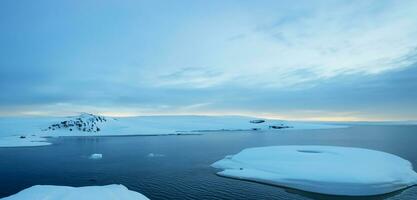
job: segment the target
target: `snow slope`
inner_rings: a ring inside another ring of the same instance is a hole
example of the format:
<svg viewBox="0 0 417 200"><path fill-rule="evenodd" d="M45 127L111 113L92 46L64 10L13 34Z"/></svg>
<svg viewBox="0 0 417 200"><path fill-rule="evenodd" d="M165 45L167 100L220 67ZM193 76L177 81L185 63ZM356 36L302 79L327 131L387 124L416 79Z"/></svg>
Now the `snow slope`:
<svg viewBox="0 0 417 200"><path fill-rule="evenodd" d="M19 118L0 118L0 147L23 146L37 146L51 144L46 141L44 137L73 136L94 136L127 135L159 135L182 134L199 134L218 131L234 131L251 130L255 129L260 130L276 130L269 127L272 126L290 126L284 129L312 129L335 128L342 128L345 126L330 125L315 123L291 122L276 120L267 120L263 123L250 123L250 121L258 118L235 116L148 116L117 118L104 117L85 113L78 116L70 117L57 117L53 118L43 117L35 117L29 118L25 117Z"/></svg>
<svg viewBox="0 0 417 200"><path fill-rule="evenodd" d="M41 185L37 185L26 189L16 194L2 199L3 200L91 200L95 199L106 200L149 200L145 196L139 193L132 191L128 190L125 186L121 185L92 186L75 188L77 187L59 186Z"/></svg>
<svg viewBox="0 0 417 200"><path fill-rule="evenodd" d="M383 194L402 189L417 184L417 173L413 171L411 163L397 156L383 152L365 149L357 148L326 146L271 146L269 147L249 148L242 151L235 155L227 156L223 159L212 164L212 167L222 169L218 175L240 179L254 181L293 188L311 192L336 195L361 196Z"/></svg>

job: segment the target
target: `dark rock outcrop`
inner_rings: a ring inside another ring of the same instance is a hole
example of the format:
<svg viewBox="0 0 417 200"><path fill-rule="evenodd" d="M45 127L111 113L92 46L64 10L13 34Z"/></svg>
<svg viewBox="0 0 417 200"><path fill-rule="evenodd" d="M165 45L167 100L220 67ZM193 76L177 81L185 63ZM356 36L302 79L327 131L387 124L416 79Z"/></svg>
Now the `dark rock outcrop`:
<svg viewBox="0 0 417 200"><path fill-rule="evenodd" d="M106 117L100 116L95 115L87 113L84 113L79 116L75 117L70 117L70 119L56 123L51 125L46 129L43 130L57 130L66 129L70 131L76 130L84 132L98 132L102 129L98 127L107 121Z"/></svg>

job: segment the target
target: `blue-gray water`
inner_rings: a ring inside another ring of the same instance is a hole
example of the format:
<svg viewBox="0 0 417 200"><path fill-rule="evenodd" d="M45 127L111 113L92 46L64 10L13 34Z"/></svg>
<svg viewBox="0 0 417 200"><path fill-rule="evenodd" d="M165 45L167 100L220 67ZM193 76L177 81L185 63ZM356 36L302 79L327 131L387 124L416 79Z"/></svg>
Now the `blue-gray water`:
<svg viewBox="0 0 417 200"><path fill-rule="evenodd" d="M77 186L100 185L119 183L125 185L130 189L140 192L154 200L159 199L269 199L351 199L346 197L325 196L251 182L224 178L215 175L216 170L208 166L227 155L236 153L245 148L274 145L327 145L361 147L389 152L405 158L417 166L417 126L355 126L350 128L340 129L314 130L284 130L272 132L235 132L185 136L140 136L118 137L68 137L51 139L54 145L41 147L7 148L0 148L0 197L8 196L28 187L39 184ZM417 186L395 193L381 196L354 198L353 199L394 199L413 200L417 199ZM93 153L103 153L103 160L91 160L87 157ZM160 154L165 156L147 157L149 153Z"/></svg>

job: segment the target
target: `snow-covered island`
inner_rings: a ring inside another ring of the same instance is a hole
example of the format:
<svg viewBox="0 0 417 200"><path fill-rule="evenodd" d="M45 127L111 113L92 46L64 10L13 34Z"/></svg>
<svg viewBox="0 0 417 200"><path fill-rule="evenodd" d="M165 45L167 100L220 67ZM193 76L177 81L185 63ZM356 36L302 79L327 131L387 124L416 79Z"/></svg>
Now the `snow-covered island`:
<svg viewBox="0 0 417 200"><path fill-rule="evenodd" d="M330 146L272 146L268 147L249 148L242 151L235 155L226 156L225 158L212 164L212 167L222 169L217 175L234 178L253 181L318 193L334 195L361 196L375 195L388 193L409 187L417 184L417 173L414 171L410 162L397 156L388 153L372 150L357 148L340 147Z"/></svg>
<svg viewBox="0 0 417 200"><path fill-rule="evenodd" d="M75 187L63 186L41 185L36 185L21 191L14 195L7 197L1 199L6 200L47 200L45 199L54 200L92 200L96 199L103 200L150 200L140 193L129 190L123 185L115 185L97 186Z"/></svg>
<svg viewBox="0 0 417 200"><path fill-rule="evenodd" d="M342 128L346 126L333 125L318 123L312 123L262 119L250 117L236 116L152 116L124 117L114 118L84 113L78 116L68 117L0 117L0 147L29 146L35 146L50 145L44 137L75 136L96 136L129 135L171 135L200 134L212 132L243 131L278 130L285 129L315 129Z"/></svg>

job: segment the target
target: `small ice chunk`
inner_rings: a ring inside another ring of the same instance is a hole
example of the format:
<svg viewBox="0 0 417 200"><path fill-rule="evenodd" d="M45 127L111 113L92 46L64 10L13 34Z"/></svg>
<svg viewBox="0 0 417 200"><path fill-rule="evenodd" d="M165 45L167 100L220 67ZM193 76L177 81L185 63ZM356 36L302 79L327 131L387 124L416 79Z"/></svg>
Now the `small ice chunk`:
<svg viewBox="0 0 417 200"><path fill-rule="evenodd" d="M103 155L102 154L94 153L96 154L92 154L90 157L90 159L96 159L94 160L101 159L102 159Z"/></svg>
<svg viewBox="0 0 417 200"><path fill-rule="evenodd" d="M311 192L335 195L362 196L375 195L388 193L406 188L417 184L417 173L413 171L412 166L410 162L397 156L387 153L368 149L330 146L272 146L268 147L250 148L244 150L233 156L227 156L223 159L212 164L212 167L218 168L224 170L217 173L218 175L240 179L249 180L298 189Z"/></svg>
<svg viewBox="0 0 417 200"><path fill-rule="evenodd" d="M164 157L165 155L164 154L150 153L146 156L149 157Z"/></svg>

